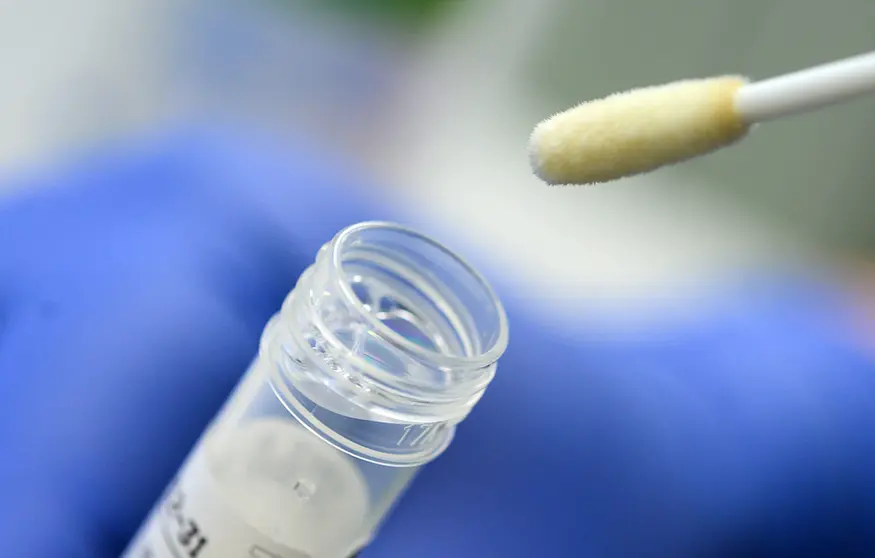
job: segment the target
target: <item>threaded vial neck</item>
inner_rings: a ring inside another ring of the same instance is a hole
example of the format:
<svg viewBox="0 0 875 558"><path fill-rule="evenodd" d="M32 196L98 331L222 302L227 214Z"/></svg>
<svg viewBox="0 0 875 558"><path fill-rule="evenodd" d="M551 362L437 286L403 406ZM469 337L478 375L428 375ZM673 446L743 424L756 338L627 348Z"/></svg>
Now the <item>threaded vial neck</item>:
<svg viewBox="0 0 875 558"><path fill-rule="evenodd" d="M499 301L485 280L457 255L430 238L403 227L386 223L363 223L345 229L321 249L314 265L307 269L264 335L263 349L275 368L271 379L275 390L292 413L313 431L344 451L385 464L406 465L428 461L441 452L451 440L455 425L462 421L480 398L495 373L496 362L506 347L508 334L506 317Z"/></svg>

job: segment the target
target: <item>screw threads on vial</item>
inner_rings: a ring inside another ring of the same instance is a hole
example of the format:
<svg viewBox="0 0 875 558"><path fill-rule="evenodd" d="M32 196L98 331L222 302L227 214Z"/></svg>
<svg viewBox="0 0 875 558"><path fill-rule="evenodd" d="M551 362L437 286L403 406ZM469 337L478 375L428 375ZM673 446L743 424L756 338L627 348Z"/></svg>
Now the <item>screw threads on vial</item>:
<svg viewBox="0 0 875 558"><path fill-rule="evenodd" d="M449 444L456 425L464 419L482 395L494 375L497 361L506 344L508 327L499 302L483 279L457 256L430 239L396 225L367 223L344 230L321 250L313 266L307 269L286 301L280 314L267 326L262 343L263 358L272 364L271 384L285 406L312 431L339 449L364 459L388 465L408 466L430 461Z"/></svg>

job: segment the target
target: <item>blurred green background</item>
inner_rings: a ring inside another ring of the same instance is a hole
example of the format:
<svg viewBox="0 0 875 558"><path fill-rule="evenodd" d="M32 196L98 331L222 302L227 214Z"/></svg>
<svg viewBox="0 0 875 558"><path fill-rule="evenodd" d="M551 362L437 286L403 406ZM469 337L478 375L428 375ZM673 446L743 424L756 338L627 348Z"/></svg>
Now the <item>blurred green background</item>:
<svg viewBox="0 0 875 558"><path fill-rule="evenodd" d="M444 0L311 0L311 9L325 9L332 10L340 17L360 18L383 24L416 27L432 24L449 6L450 2ZM295 0L273 0L288 6L295 7Z"/></svg>

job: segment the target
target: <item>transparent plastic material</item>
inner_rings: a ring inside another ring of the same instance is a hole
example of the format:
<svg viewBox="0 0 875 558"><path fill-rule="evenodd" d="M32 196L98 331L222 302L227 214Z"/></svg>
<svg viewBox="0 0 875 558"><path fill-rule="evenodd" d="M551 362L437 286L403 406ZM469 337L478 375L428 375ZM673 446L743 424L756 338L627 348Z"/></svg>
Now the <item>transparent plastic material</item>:
<svg viewBox="0 0 875 558"><path fill-rule="evenodd" d="M363 223L343 230L323 248L264 331L258 357L195 449L125 555L131 558L242 558L346 558L365 546L396 499L420 466L435 458L450 444L455 428L473 408L494 376L497 360L506 347L508 333L505 314L493 291L476 271L442 245L409 229L386 223Z"/></svg>

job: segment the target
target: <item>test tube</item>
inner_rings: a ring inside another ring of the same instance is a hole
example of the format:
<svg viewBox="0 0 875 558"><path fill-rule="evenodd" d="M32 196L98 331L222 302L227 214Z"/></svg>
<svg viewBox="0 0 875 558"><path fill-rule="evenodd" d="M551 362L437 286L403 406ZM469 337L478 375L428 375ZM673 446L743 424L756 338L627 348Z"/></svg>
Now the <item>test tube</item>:
<svg viewBox="0 0 875 558"><path fill-rule="evenodd" d="M394 223L368 222L345 228L319 251L315 263L307 269L263 332L258 355L218 415L214 418L122 557L127 558L349 558L369 543L385 516L419 468L447 449L456 428L483 395L508 341L507 320L499 299L478 272L450 250L426 236Z"/></svg>

